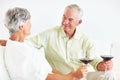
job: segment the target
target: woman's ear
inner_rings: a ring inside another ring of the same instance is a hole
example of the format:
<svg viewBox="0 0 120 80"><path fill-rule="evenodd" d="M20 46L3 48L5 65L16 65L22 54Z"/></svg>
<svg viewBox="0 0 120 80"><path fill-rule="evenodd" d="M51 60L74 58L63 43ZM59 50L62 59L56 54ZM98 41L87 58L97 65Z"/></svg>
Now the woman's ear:
<svg viewBox="0 0 120 80"><path fill-rule="evenodd" d="M19 28L21 30L23 30L24 26L22 25L20 25Z"/></svg>

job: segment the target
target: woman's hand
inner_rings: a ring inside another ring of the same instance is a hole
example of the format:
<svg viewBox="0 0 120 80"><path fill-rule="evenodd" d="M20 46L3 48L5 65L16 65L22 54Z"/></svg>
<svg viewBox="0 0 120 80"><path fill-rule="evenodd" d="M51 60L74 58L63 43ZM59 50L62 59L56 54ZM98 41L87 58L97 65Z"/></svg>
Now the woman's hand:
<svg viewBox="0 0 120 80"><path fill-rule="evenodd" d="M0 45L2 46L6 46L6 44L7 40L0 40Z"/></svg>

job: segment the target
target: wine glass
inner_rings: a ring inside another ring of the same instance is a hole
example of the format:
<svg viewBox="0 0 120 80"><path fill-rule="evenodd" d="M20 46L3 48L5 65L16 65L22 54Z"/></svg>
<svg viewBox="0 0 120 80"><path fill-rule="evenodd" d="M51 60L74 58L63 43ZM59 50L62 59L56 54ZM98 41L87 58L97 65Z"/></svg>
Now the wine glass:
<svg viewBox="0 0 120 80"><path fill-rule="evenodd" d="M80 62L84 63L84 65L88 65L89 63L93 61L93 58L87 55L86 51L83 51L83 53L80 59L79 58ZM86 76L85 78L81 79L83 80L87 80Z"/></svg>
<svg viewBox="0 0 120 80"><path fill-rule="evenodd" d="M110 45L109 54L101 55L101 59L102 57L104 61L108 61L112 59L113 58L112 53L113 44ZM104 74L99 77L98 78L97 80L106 80L108 76L107 73L107 67L106 65ZM113 79L113 76L111 76L111 79ZM110 76L109 75L109 77L110 77ZM99 79L99 78L100 78L101 79Z"/></svg>
<svg viewBox="0 0 120 80"><path fill-rule="evenodd" d="M91 62L93 61L93 59L90 55L89 57L84 49L83 52L83 53L80 59L80 61L84 63L86 65Z"/></svg>
<svg viewBox="0 0 120 80"><path fill-rule="evenodd" d="M110 45L110 49L109 52L110 50L109 54L105 55L101 55L101 59L102 58L106 61L111 60L113 58L112 53L113 44Z"/></svg>

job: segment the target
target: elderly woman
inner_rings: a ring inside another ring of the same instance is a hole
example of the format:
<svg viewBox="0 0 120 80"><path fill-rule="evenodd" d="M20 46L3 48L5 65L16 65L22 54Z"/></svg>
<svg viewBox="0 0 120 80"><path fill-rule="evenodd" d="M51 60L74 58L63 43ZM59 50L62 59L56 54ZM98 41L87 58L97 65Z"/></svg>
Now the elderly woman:
<svg viewBox="0 0 120 80"><path fill-rule="evenodd" d="M37 51L38 50L34 48L30 42L24 40L26 36L27 37L30 33L31 25L30 17L31 18L30 14L27 9L16 7L17 8L9 9L7 12L5 16L5 25L8 30L10 34L10 37L6 44L4 58L5 62L6 70L9 76L10 80L78 80L83 77L87 74L87 67L85 66L80 67L78 70L79 71L70 72L69 74L65 75L61 74L54 70L53 71L50 65L49 65L44 56L45 55ZM81 73L80 71L81 69Z"/></svg>

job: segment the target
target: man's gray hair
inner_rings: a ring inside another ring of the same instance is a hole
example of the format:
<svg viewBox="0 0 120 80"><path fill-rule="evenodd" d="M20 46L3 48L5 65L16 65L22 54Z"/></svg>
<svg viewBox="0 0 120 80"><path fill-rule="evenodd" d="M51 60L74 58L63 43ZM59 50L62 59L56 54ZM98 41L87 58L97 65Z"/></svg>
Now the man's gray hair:
<svg viewBox="0 0 120 80"><path fill-rule="evenodd" d="M67 8L76 9L79 13L78 19L79 18L80 20L83 15L83 10L76 4L71 4L66 7Z"/></svg>
<svg viewBox="0 0 120 80"><path fill-rule="evenodd" d="M18 30L19 26L25 24L25 22L31 18L31 16L28 10L24 8L15 7L15 8L10 9L6 12L4 24L5 24L6 28L8 28L10 34L13 33L14 33Z"/></svg>

